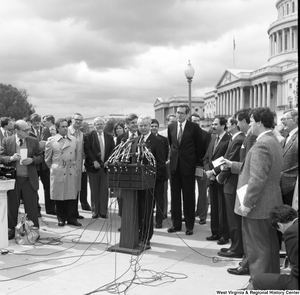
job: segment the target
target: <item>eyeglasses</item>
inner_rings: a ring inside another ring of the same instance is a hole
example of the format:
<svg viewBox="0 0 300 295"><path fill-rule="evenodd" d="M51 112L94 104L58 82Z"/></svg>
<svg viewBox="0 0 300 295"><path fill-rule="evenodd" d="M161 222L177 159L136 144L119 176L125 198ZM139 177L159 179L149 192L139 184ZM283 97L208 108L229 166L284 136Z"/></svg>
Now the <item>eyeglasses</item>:
<svg viewBox="0 0 300 295"><path fill-rule="evenodd" d="M183 115L187 113L183 112L177 111L176 113L180 115Z"/></svg>
<svg viewBox="0 0 300 295"><path fill-rule="evenodd" d="M292 119L294 118L281 118L281 122L288 121L286 120Z"/></svg>
<svg viewBox="0 0 300 295"><path fill-rule="evenodd" d="M84 120L80 119L73 119L76 121L82 122Z"/></svg>

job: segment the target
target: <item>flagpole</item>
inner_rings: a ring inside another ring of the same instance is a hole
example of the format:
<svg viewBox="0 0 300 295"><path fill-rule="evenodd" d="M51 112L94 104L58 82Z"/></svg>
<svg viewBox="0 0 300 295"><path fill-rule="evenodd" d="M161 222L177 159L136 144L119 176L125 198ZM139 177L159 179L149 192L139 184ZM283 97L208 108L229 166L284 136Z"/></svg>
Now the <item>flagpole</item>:
<svg viewBox="0 0 300 295"><path fill-rule="evenodd" d="M235 40L233 35L233 67L235 70Z"/></svg>

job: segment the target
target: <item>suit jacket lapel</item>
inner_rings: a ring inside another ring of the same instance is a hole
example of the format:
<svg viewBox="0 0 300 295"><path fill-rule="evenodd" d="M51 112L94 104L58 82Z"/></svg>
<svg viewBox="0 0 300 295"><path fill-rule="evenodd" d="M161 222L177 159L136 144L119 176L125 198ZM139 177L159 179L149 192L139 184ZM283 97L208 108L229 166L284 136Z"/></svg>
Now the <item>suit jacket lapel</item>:
<svg viewBox="0 0 300 295"><path fill-rule="evenodd" d="M94 142L95 142L100 152L100 145L97 132L96 130L93 130L92 134Z"/></svg>
<svg viewBox="0 0 300 295"><path fill-rule="evenodd" d="M298 135L298 132L295 132L295 134L293 134L291 138L285 146L284 149L283 155L287 154L286 153L291 147L293 143L296 139Z"/></svg>

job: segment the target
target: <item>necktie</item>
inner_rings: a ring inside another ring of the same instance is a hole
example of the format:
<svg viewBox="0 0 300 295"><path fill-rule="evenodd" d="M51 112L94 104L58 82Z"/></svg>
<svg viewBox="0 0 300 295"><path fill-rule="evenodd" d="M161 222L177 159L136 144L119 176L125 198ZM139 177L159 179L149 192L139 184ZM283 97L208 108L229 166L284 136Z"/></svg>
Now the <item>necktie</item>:
<svg viewBox="0 0 300 295"><path fill-rule="evenodd" d="M36 133L38 141L40 141L40 134L39 130L36 130Z"/></svg>
<svg viewBox="0 0 300 295"><path fill-rule="evenodd" d="M289 135L288 133L285 139L283 144L283 148L284 148L287 142Z"/></svg>
<svg viewBox="0 0 300 295"><path fill-rule="evenodd" d="M20 144L20 148L23 144L23 139L21 139L19 140Z"/></svg>
<svg viewBox="0 0 300 295"><path fill-rule="evenodd" d="M141 138L140 142L143 143L144 141L144 135L142 135Z"/></svg>
<svg viewBox="0 0 300 295"><path fill-rule="evenodd" d="M100 134L98 136L100 145L101 157L101 161L104 162L104 143L102 137L102 133L98 133Z"/></svg>
<svg viewBox="0 0 300 295"><path fill-rule="evenodd" d="M218 144L219 140L219 136L218 135L214 143L213 152L214 153Z"/></svg>
<svg viewBox="0 0 300 295"><path fill-rule="evenodd" d="M180 123L180 127L178 135L178 140L179 144L180 144L182 137L183 132L182 127L182 123Z"/></svg>
<svg viewBox="0 0 300 295"><path fill-rule="evenodd" d="M75 130L74 135L77 139L78 136L78 132L79 131Z"/></svg>
<svg viewBox="0 0 300 295"><path fill-rule="evenodd" d="M130 137L130 139L134 139L135 135L133 132Z"/></svg>

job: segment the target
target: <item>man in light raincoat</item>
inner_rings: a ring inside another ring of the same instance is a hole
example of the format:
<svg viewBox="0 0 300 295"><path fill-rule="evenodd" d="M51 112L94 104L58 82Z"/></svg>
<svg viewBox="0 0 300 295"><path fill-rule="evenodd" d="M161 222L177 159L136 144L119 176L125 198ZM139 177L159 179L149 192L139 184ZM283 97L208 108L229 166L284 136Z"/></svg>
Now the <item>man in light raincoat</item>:
<svg viewBox="0 0 300 295"><path fill-rule="evenodd" d="M61 118L56 121L55 125L58 130L58 134L48 139L45 150L45 161L50 169L51 199L56 201L56 205L57 217L59 226L64 226L66 221L69 225L80 226L82 225L77 220L77 179L76 164L78 145L76 138L74 136L68 135L68 125L67 120Z"/></svg>

